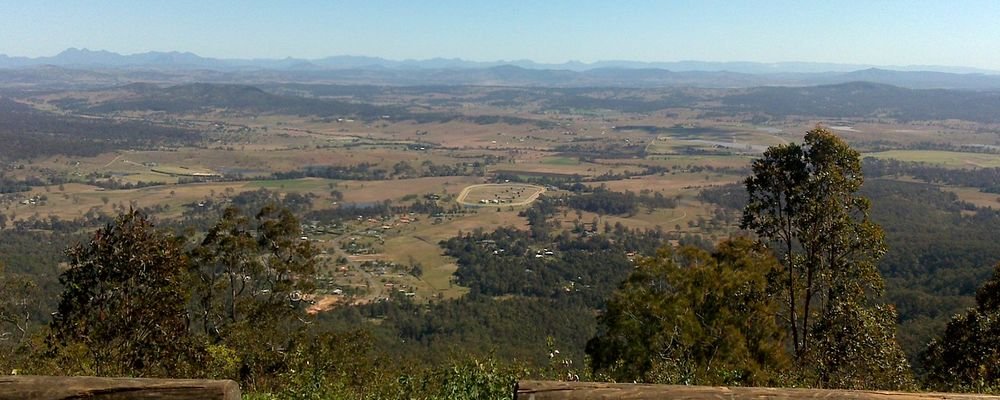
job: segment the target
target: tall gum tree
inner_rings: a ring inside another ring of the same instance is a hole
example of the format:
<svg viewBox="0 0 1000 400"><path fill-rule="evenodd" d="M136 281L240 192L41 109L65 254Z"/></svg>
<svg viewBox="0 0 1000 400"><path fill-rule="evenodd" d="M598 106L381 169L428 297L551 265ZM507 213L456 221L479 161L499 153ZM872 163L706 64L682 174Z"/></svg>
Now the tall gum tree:
<svg viewBox="0 0 1000 400"><path fill-rule="evenodd" d="M883 291L883 283L876 264L885 253L884 235L880 227L869 219L870 201L856 194L863 183L860 154L828 130L818 127L807 132L803 145L793 143L770 147L752 166L752 174L745 182L749 197L740 226L755 233L760 241L776 253L781 265L770 277L770 291L780 298L784 306L779 318L788 330L789 343L799 376L815 386L861 388L898 388L910 385L909 368L895 339L895 310L890 306L879 305L876 301Z"/></svg>

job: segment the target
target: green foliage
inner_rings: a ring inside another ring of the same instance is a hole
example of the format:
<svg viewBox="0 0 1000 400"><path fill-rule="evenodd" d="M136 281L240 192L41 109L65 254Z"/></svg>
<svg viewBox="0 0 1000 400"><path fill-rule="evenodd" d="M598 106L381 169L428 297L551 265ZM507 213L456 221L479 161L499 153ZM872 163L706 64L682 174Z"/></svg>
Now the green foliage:
<svg viewBox="0 0 1000 400"><path fill-rule="evenodd" d="M470 292L494 296L513 294L534 297L560 298L565 297L579 298L592 307L600 307L611 292L633 269L627 254L633 252L640 254L652 254L665 239L663 232L654 230L640 231L617 225L604 234L578 234L562 233L553 238L548 232L550 228L545 215L535 216L539 232L535 234L509 227L497 229L489 233L478 231L441 242L447 255L457 258L458 269L455 274L457 282L470 288ZM533 214L542 212L532 208L528 210Z"/></svg>
<svg viewBox="0 0 1000 400"><path fill-rule="evenodd" d="M65 287L51 325L53 351L64 357L66 370L101 375L142 376L174 376L196 355L187 339L185 273L188 262L177 241L156 230L145 216L135 211L130 211L96 232L89 243L75 246L67 251L70 267L59 279ZM75 350L85 348L84 355Z"/></svg>
<svg viewBox="0 0 1000 400"><path fill-rule="evenodd" d="M306 298L314 291L315 259L316 252L308 241L302 240L299 222L288 209L267 202L252 218L236 207L228 207L199 244L189 251L192 261L189 272L193 302L189 305L195 318L192 325L199 338L208 344L209 362L219 364L227 378L234 379L255 390L265 390L282 385L282 380L274 375L290 368L287 350L296 347L303 338Z"/></svg>
<svg viewBox="0 0 1000 400"><path fill-rule="evenodd" d="M455 399L459 400L486 399L500 400L511 398L517 379L528 374L526 369L513 365L504 365L492 359L482 360L470 358L413 375L403 375L398 378L394 393L382 393L387 398L438 399Z"/></svg>
<svg viewBox="0 0 1000 400"><path fill-rule="evenodd" d="M234 206L227 208L218 222L207 234L200 244L191 251L191 272L194 282L194 295L199 324L202 332L217 341L234 325L248 321L265 325L269 322L288 320L301 312L304 297L314 290L312 278L315 272L315 251L308 241L300 240L300 229L297 219L286 209L279 210L270 205L263 207L253 221Z"/></svg>
<svg viewBox="0 0 1000 400"><path fill-rule="evenodd" d="M722 242L712 254L689 246L674 252L665 247L654 257L641 260L634 271L608 301L607 310L599 319L604 331L586 346L596 374L605 374L618 381L638 381L658 383L723 385L765 385L774 383L774 374L783 369L786 361L781 342L782 333L773 316L778 308L767 293L767 274L778 266L772 256L756 248L746 238Z"/></svg>
<svg viewBox="0 0 1000 400"><path fill-rule="evenodd" d="M282 389L278 393L278 398L287 399L321 399L364 398L366 393L374 391L379 381L372 351L372 341L365 332L350 332L346 333L322 333L315 336L304 336L286 358L287 366L279 376L279 385Z"/></svg>
<svg viewBox="0 0 1000 400"><path fill-rule="evenodd" d="M33 281L25 277L6 272L3 264L0 262L0 354L3 354L25 340L31 328L32 313L31 304L38 293L38 288Z"/></svg>
<svg viewBox="0 0 1000 400"><path fill-rule="evenodd" d="M996 391L1000 386L1000 262L994 268L993 277L980 288L976 296L976 307L967 311L964 315L955 316L938 339L932 341L921 356L926 370L923 382L931 388L942 390Z"/></svg>
<svg viewBox="0 0 1000 400"><path fill-rule="evenodd" d="M824 313L814 329L816 344L808 358L811 370L803 378L810 387L832 387L852 389L884 388L897 389L908 389L913 387L909 365L904 354L895 341L896 329L896 312L891 306L879 305L867 307L854 303L840 302Z"/></svg>
<svg viewBox="0 0 1000 400"><path fill-rule="evenodd" d="M782 318L788 329L799 377L821 387L898 388L908 383L908 367L896 342L893 326L896 314L891 308L871 307L872 295L882 295L883 283L877 267L878 260L886 253L883 230L869 218L869 200L856 194L863 182L859 154L836 136L821 127L807 132L804 145L790 144L771 147L752 166L753 173L746 181L748 196L741 227L752 231L778 254L782 268L771 275L771 292L780 297L784 307Z"/></svg>
<svg viewBox="0 0 1000 400"><path fill-rule="evenodd" d="M381 399L385 398L416 399L510 399L516 379L528 375L530 371L520 365L500 363L491 356L483 359L467 356L432 366L409 364L397 358L380 358L374 350L372 341L366 333L356 331L344 333L324 333L303 339L300 345L288 353L286 369L280 373L273 392L258 392L250 398L271 399Z"/></svg>
<svg viewBox="0 0 1000 400"><path fill-rule="evenodd" d="M33 324L32 307L39 292L38 288L33 281L25 277L5 271L4 265L0 262L0 373L5 373L25 366L25 360L22 359L31 339L30 335L33 330Z"/></svg>
<svg viewBox="0 0 1000 400"><path fill-rule="evenodd" d="M487 296L472 295L459 299L421 304L415 303L402 296L393 297L391 301L379 302L354 308L343 308L320 314L312 326L318 330L368 329L381 351L391 357L407 357L425 365L441 365L459 357L491 357L504 361L518 360L537 366L549 362L546 339L551 336L554 348L562 350L562 356L581 366L583 359L583 347L596 331L596 323L592 309L573 298L551 299L514 296L498 299ZM379 324L369 324L373 319Z"/></svg>
<svg viewBox="0 0 1000 400"><path fill-rule="evenodd" d="M224 335L229 326L246 319L258 290L253 284L258 281L251 278L261 274L263 267L254 253L256 245L249 226L249 220L233 206L225 210L222 218L206 235L201 244L191 251L192 263L191 273L194 283L195 300L199 324L205 335L217 337Z"/></svg>

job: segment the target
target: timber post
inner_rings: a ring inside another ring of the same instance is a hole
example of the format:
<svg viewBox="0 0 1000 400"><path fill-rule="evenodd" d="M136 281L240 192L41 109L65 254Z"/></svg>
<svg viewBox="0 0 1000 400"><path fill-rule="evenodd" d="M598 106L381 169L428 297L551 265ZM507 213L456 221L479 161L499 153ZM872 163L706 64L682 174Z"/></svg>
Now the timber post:
<svg viewBox="0 0 1000 400"><path fill-rule="evenodd" d="M1000 396L969 394L935 393L916 393L885 391L840 390L788 388L728 387L640 384L603 383L599 382L569 382L522 380L516 384L514 396L515 400L551 400L574 399L585 400L608 399L638 400L653 399L690 400L718 399L737 400L759 400L764 399L787 400L827 399L877 400L1000 400Z"/></svg>
<svg viewBox="0 0 1000 400"><path fill-rule="evenodd" d="M83 399L106 400L140 399L159 400L178 400L182 399L203 400L240 400L241 396L239 385L230 380L164 379L43 376L14 376L0 376L0 400L54 400Z"/></svg>

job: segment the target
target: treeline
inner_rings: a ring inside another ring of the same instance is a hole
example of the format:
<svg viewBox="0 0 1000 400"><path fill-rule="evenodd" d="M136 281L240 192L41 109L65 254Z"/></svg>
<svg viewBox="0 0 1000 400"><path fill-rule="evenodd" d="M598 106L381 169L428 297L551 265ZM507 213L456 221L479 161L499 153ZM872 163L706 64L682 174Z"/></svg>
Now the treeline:
<svg viewBox="0 0 1000 400"><path fill-rule="evenodd" d="M375 164L365 163L346 166L310 166L296 171L280 172L276 172L271 175L276 179L298 179L308 177L349 180L382 180L389 179L389 173L386 169L380 168Z"/></svg>
<svg viewBox="0 0 1000 400"><path fill-rule="evenodd" d="M662 243L663 237L655 231L624 231L616 235L584 237L580 235L560 234L549 240L532 236L530 232L507 228L500 228L492 232L470 233L441 242L445 253L457 259L458 269L455 274L457 283L470 288L470 292L493 296L516 295L547 298L578 297L582 303L592 307L599 307L603 300L632 267L628 253L649 254Z"/></svg>
<svg viewBox="0 0 1000 400"><path fill-rule="evenodd" d="M570 207L578 210L592 212L603 215L624 215L631 216L636 214L641 206L650 209L662 208L671 209L677 207L677 198L664 196L661 192L642 191L638 194L631 191L620 192L612 191L601 185L591 191L569 196L566 200L566 204ZM583 191L584 185L574 185L569 188L575 191Z"/></svg>
<svg viewBox="0 0 1000 400"><path fill-rule="evenodd" d="M0 171L0 194L30 191L32 186L42 186L46 185L46 182L36 177L30 177L22 179L18 179L5 176Z"/></svg>
<svg viewBox="0 0 1000 400"><path fill-rule="evenodd" d="M313 210L305 213L303 218L308 221L318 221L322 223L334 223L352 220L356 218L379 218L410 213L414 213L432 216L439 215L448 211L439 205L434 200L426 199L421 199L408 203L395 204L389 200L365 203L341 203L338 207ZM457 211L453 207L450 211Z"/></svg>
<svg viewBox="0 0 1000 400"><path fill-rule="evenodd" d="M894 176L892 177L910 176L926 182L977 188L984 192L1000 194L1000 168L972 168L968 169L948 168L917 162L909 162L892 159L881 159L869 157L864 159L864 169L866 175L873 177Z"/></svg>
<svg viewBox="0 0 1000 400"><path fill-rule="evenodd" d="M332 329L351 329L364 326L370 331L374 341L394 357L414 358L424 365L445 365L454 358L487 357L491 354L501 360L521 360L534 368L547 368L552 361L549 354L557 349L561 354L557 361L573 360L578 364L572 368L577 372L583 359L580 351L596 329L596 322L592 315L592 309L571 296L555 299L516 297L500 298L475 294L471 294L455 300L432 301L428 304L416 303L404 296L396 295L389 300L355 307L343 307L318 315L316 323L328 326ZM365 323L372 320L379 321L378 325ZM553 378L564 378L561 373Z"/></svg>
<svg viewBox="0 0 1000 400"><path fill-rule="evenodd" d="M326 166L308 166L295 171L277 172L272 174L272 179L297 179L309 177L342 180L379 180L404 179L426 177L453 176L481 176L485 170L485 164L479 162L469 163L456 163L452 165L446 165L436 164L427 159L416 167L407 162L403 161L394 164L390 170L371 163L365 162L353 165L341 166L336 165Z"/></svg>
<svg viewBox="0 0 1000 400"><path fill-rule="evenodd" d="M554 150L572 156L591 158L619 159L642 158L646 156L645 150L647 146L640 144L627 144L616 142L609 143L605 142L585 143L576 142L578 143L563 144L557 145Z"/></svg>

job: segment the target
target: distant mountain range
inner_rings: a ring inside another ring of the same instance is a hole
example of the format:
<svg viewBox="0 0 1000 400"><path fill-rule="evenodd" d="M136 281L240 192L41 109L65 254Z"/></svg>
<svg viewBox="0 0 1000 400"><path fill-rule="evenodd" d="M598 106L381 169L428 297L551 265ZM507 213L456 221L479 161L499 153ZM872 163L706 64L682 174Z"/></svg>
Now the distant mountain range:
<svg viewBox="0 0 1000 400"><path fill-rule="evenodd" d="M867 65L795 62L778 63L686 61L672 62L601 61L592 63L573 62L546 64L525 60L484 62L439 58L420 60L389 60L377 57L337 56L318 59L220 59L203 57L187 52L154 52L126 55L111 52L82 49L68 49L54 56L31 58L0 55L0 86L69 83L87 86L144 82L180 83L193 81L223 83L289 82L390 85L471 85L576 87L591 86L632 87L674 87L683 86L721 88L766 86L804 86L863 81L920 89L933 88L988 90L1000 89L1000 72L963 67L921 66L876 67Z"/></svg>

